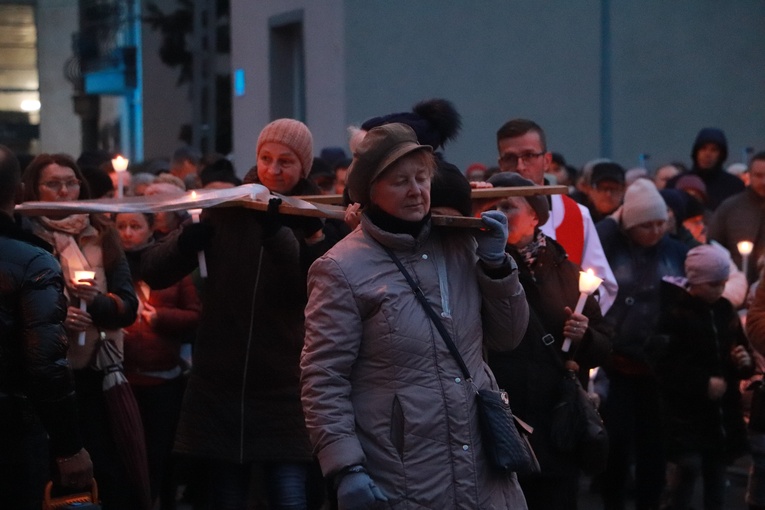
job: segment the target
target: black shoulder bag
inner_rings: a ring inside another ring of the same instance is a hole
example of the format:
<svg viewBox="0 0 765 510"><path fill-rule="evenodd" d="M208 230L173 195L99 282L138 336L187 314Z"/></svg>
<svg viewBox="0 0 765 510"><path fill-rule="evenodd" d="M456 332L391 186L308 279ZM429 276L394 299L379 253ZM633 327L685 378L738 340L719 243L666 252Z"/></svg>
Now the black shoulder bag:
<svg viewBox="0 0 765 510"><path fill-rule="evenodd" d="M483 449L492 468L502 472L531 473L540 472L540 467L527 436L534 430L512 414L506 391L487 388L476 390L476 396ZM442 337L450 352L458 364L466 381L472 383L472 378L466 365L450 336L440 319L428 302L422 290L414 281L396 255L389 248L382 246L404 276L421 304Z"/></svg>
<svg viewBox="0 0 765 510"><path fill-rule="evenodd" d="M594 403L582 386L575 371L566 368L561 358L555 350L554 340L551 335L545 333L542 342L563 372L560 387L559 399L550 416L550 442L557 450L575 455L579 466L585 474L593 475L601 473L606 467L609 448L609 439L602 419ZM530 306L530 322L534 322L541 332L545 332L544 325Z"/></svg>

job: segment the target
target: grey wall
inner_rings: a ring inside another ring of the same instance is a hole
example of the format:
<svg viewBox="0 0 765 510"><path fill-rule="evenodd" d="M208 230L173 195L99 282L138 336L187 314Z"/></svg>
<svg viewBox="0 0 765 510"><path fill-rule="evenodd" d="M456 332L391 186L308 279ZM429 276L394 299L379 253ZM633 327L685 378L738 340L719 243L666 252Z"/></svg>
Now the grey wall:
<svg viewBox="0 0 765 510"><path fill-rule="evenodd" d="M496 160L495 131L505 120L520 116L536 119L547 131L550 150L560 151L576 166L596 157L609 155L627 167L636 166L639 153L649 153L652 168L672 158L688 162L690 147L697 131L704 126L720 126L728 135L732 159L738 160L743 146L765 147L765 3L758 0L695 1L555 0L528 2L501 0L457 0L315 1L232 1L233 65L248 69L248 95L235 99L235 151L254 151L253 141L268 118L267 16L295 8L305 9L308 125L315 134L317 154L321 146L345 144L345 124L360 123L372 116L410 109L418 100L441 96L453 101L463 116L464 129L459 139L445 150L448 158L463 168L475 161L493 164Z"/></svg>
<svg viewBox="0 0 765 510"><path fill-rule="evenodd" d="M551 143L569 130L571 144L591 153L597 149L598 140L585 132L585 126L597 127L598 111L598 2L562 3L554 9L540 10L536 3L496 1L442 3L437 1L399 2L389 2L349 2L347 24L349 121L359 122L373 115L409 109L415 102L432 96L451 99L463 116L463 132L457 141L446 149L447 157L463 168L473 161L496 162L495 131L505 120L520 116L535 119L547 129Z"/></svg>
<svg viewBox="0 0 765 510"><path fill-rule="evenodd" d="M612 78L614 103L613 116L614 157L628 158L646 150L651 156L650 162L655 168L673 157L689 162L692 143L700 127L718 126L726 132L730 147L729 163L741 160L741 148L752 146L765 151L765 3L749 0L737 0L723 3L711 1L669 2L655 0L650 2L613 2L612 15L614 32L613 57L615 64Z"/></svg>
<svg viewBox="0 0 765 510"><path fill-rule="evenodd" d="M265 125L272 120L269 116L269 63L268 58L269 18L295 10L303 10L303 16L306 86L306 122L313 134L316 155L326 145L345 144L345 129L346 125L344 59L346 49L343 44L344 20L341 0L260 0L256 2L249 0L232 0L231 5L232 52L231 57L232 72L240 68L246 72L246 91L244 96L233 98L234 161L237 172L241 175L255 163L255 150L258 134Z"/></svg>

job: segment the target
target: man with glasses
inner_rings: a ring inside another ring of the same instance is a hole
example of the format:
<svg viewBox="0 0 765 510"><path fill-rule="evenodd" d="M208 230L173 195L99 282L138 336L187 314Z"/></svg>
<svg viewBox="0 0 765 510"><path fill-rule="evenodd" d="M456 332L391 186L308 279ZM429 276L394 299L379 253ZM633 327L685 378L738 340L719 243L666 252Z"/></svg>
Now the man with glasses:
<svg viewBox="0 0 765 510"><path fill-rule="evenodd" d="M566 195L551 195L550 219L540 228L544 234L558 241L565 249L570 260L586 269L592 269L596 275L605 279L599 290L600 296L599 304L604 315L615 299L618 288L613 274L605 256L591 217L588 210ZM531 120L523 119L513 119L504 124L497 132L497 142L499 154L499 166L502 171L514 171L538 185L545 185L544 175L548 170L552 161L552 154L547 151L545 135L541 127Z"/></svg>

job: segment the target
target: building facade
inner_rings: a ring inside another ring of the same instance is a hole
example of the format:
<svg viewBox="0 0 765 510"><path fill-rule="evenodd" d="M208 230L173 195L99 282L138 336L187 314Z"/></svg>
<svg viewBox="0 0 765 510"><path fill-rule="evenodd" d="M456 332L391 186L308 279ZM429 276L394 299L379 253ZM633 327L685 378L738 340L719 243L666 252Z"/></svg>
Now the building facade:
<svg viewBox="0 0 765 510"><path fill-rule="evenodd" d="M520 2L501 0L466 1L410 0L365 1L349 0L234 0L231 4L233 73L239 73L245 86L233 99L234 152L238 162L253 162L255 140L260 129L280 112L290 112L284 102L293 101L295 115L311 127L317 147L345 144L345 127L380 114L408 110L419 100L438 96L452 100L463 117L462 135L445 149L449 158L463 169L472 162L496 164L496 129L509 118L524 117L536 120L547 130L549 150L560 152L576 166L596 157L610 157L627 167L637 166L642 154L651 169L669 160L689 161L692 142L700 127L717 126L726 131L730 145L729 162L740 161L745 147L765 149L765 3L753 0L676 2L603 0ZM283 48L291 43L302 44L302 56Z"/></svg>

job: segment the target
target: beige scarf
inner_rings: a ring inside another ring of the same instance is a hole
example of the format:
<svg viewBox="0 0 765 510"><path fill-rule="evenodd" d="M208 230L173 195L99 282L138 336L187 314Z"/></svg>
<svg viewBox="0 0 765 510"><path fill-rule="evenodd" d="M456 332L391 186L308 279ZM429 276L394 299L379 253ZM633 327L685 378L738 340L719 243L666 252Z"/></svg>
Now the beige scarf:
<svg viewBox="0 0 765 510"><path fill-rule="evenodd" d="M108 292L105 271L103 265L103 251L99 239L99 232L91 225L88 214L76 214L57 221L43 216L38 218L39 226L37 234L52 245L59 260L68 286L76 280L74 271L87 270L95 272L95 286L104 294ZM78 344L78 333L69 334L69 348L67 356L73 368L78 369L91 365L95 368L100 368L96 362L95 355L96 348L101 337L99 329L94 326L86 330L84 347ZM115 343L121 357L123 349L122 331L104 330L105 337ZM67 293L70 306L79 306L79 301Z"/></svg>

